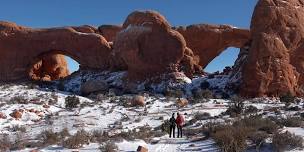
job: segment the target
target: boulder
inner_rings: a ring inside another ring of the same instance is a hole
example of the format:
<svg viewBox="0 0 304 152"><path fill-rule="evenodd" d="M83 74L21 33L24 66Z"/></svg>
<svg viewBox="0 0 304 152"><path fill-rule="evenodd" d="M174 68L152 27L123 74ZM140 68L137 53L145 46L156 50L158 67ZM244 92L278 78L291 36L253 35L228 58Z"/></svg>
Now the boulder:
<svg viewBox="0 0 304 152"><path fill-rule="evenodd" d="M138 152L148 152L148 149L142 146L138 146L137 151Z"/></svg>
<svg viewBox="0 0 304 152"><path fill-rule="evenodd" d="M87 95L91 93L102 91L104 91L108 90L109 86L108 86L107 82L106 82L103 80L97 80L91 79L93 80L87 80L89 81L85 82L82 84L80 89L82 94Z"/></svg>
<svg viewBox="0 0 304 152"><path fill-rule="evenodd" d="M7 117L5 113L1 112L0 113L0 119L6 119Z"/></svg>
<svg viewBox="0 0 304 152"><path fill-rule="evenodd" d="M178 98L176 101L176 102L179 107L183 107L187 106L189 102L188 101L187 99L183 98Z"/></svg>
<svg viewBox="0 0 304 152"><path fill-rule="evenodd" d="M137 95L135 96L131 99L131 105L134 106L145 106L145 98L143 96Z"/></svg>
<svg viewBox="0 0 304 152"><path fill-rule="evenodd" d="M20 110L16 110L10 114L10 116L16 119L18 119L22 118L22 114L23 116L22 112L18 111Z"/></svg>

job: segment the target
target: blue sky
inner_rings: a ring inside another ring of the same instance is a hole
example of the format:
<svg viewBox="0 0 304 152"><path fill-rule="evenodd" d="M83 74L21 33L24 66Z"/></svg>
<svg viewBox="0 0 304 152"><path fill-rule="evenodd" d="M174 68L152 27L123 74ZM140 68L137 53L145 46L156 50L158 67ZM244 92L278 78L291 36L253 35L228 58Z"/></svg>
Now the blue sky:
<svg viewBox="0 0 304 152"><path fill-rule="evenodd" d="M104 24L121 24L129 13L135 10L154 10L158 11L165 16L172 26L185 25L200 23L221 24L228 24L243 28L249 28L252 13L257 0L175 0L110 0L106 1L98 0L53 0L49 1L35 0L10 0L1 2L0 9L0 20L15 22L18 24L33 27L53 27L71 25L83 25L85 24L97 26ZM230 48L210 63L205 70L211 72L223 69L226 65L233 65L238 53L237 49ZM70 70L74 71L78 69L78 65L70 59L68 59Z"/></svg>

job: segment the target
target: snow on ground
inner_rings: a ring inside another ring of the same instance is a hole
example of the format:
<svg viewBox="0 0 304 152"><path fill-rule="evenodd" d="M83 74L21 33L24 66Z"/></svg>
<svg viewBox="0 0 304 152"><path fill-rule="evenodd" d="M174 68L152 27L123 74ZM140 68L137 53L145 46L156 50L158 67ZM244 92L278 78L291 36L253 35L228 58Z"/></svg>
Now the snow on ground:
<svg viewBox="0 0 304 152"><path fill-rule="evenodd" d="M0 119L0 134L16 135L16 132L11 130L15 125L26 127L25 138L28 140L34 140L42 131L51 129L57 133L66 127L72 135L78 131L76 130L84 129L87 131L101 130L113 134L138 128L144 126L148 126L155 128L161 125L164 121L169 119L172 113L179 112L185 116L186 122L190 121L198 113L208 112L213 117L218 116L226 110L230 101L222 99L211 99L206 102L186 105L186 107L178 107L175 98L166 98L162 96L147 96L146 99L147 104L146 107L127 107L123 105L121 99L117 99L109 97L98 100L94 100L79 96L81 105L79 108L72 110L65 109L65 98L71 94L67 92L61 92L56 90L26 85L2 85L0 88L0 112L4 113L7 117L6 119ZM116 144L121 152L135 151L139 145L146 147L152 152L175 152L198 151L202 152L206 151L218 151L212 139L202 140L197 141L190 138L174 139L169 139L167 134L154 140L158 143L149 143L139 139L132 141L117 141ZM266 109L270 107L281 107L285 105L278 102L273 99L263 99L263 103L246 102L246 106L252 105L260 109ZM91 143L79 149L79 151L88 152L100 151L98 143ZM44 152L61 151L66 152L73 150L64 148L59 146L54 145L39 149ZM16 119L10 116L13 110L24 109L21 119ZM304 137L304 129L298 128L286 128L288 131ZM205 123L210 120L200 120L193 124L188 126L184 129L195 128ZM25 149L20 152L27 152L33 149ZM68 84L72 86L79 82ZM31 112L31 108L38 112ZM210 82L211 86L216 82ZM203 81L198 79L194 81Z"/></svg>

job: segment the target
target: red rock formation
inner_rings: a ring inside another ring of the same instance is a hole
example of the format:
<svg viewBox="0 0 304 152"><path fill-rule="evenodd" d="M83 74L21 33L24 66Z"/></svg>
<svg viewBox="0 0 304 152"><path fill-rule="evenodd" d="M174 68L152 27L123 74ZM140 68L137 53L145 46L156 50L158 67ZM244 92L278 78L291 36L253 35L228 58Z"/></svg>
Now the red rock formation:
<svg viewBox="0 0 304 152"><path fill-rule="evenodd" d="M240 48L244 46L245 43L249 41L250 37L250 30L234 28L230 26L226 25L220 25L218 26L216 25L198 24L196 25L192 25L185 27L178 27L174 28L183 35L187 43L187 47L189 47L194 53L194 54L199 56L199 64L204 68L215 58L219 55L226 49L229 47L235 47Z"/></svg>
<svg viewBox="0 0 304 152"><path fill-rule="evenodd" d="M79 27L74 26L70 27L79 32L86 33L97 33L98 31L96 28L88 25L85 25L81 26L77 26Z"/></svg>
<svg viewBox="0 0 304 152"><path fill-rule="evenodd" d="M102 25L98 27L98 30L101 35L109 42L113 42L118 32L120 32L122 30L122 26L116 25Z"/></svg>
<svg viewBox="0 0 304 152"><path fill-rule="evenodd" d="M167 30L167 31L171 29L171 27L169 23L165 18L164 16L155 11L135 11L128 15L127 17L124 23L123 22L123 27L124 29L128 28L129 25L134 26L140 26L149 27L153 30Z"/></svg>
<svg viewBox="0 0 304 152"><path fill-rule="evenodd" d="M177 67L180 62L183 58L186 47L184 39L177 31L171 29L169 24L164 17L159 14L155 12L150 11L142 12L137 11L130 14L127 18L123 25L125 29L118 34L114 42L114 53L116 57L120 57L127 66L128 70L128 77L131 79L143 79L159 75L163 73L177 71Z"/></svg>
<svg viewBox="0 0 304 152"><path fill-rule="evenodd" d="M84 33L78 32L72 28L67 27L63 28L37 29L31 29L26 27L18 26L14 23L0 22L0 54L1 52L0 61L0 81L13 81L27 78L31 67L39 61L47 54L63 54L71 57L77 61L80 65L80 68L100 69L100 70L109 68L109 57L111 52L111 48L107 41L100 35L93 33Z"/></svg>
<svg viewBox="0 0 304 152"><path fill-rule="evenodd" d="M69 71L68 69L67 62L64 55L56 54L54 55L49 55L45 56L36 64L30 69L29 76L34 80L43 80L47 81L56 80L62 78L63 78L69 75Z"/></svg>
<svg viewBox="0 0 304 152"><path fill-rule="evenodd" d="M282 95L288 92L292 93L294 95L303 95L303 91L301 94L301 87L303 87L303 58L304 54L303 50L304 26L304 0L260 0L257 5L254 12L251 25L252 42L247 61L242 69L243 77L243 83L240 90L242 95L247 96L275 96Z"/></svg>

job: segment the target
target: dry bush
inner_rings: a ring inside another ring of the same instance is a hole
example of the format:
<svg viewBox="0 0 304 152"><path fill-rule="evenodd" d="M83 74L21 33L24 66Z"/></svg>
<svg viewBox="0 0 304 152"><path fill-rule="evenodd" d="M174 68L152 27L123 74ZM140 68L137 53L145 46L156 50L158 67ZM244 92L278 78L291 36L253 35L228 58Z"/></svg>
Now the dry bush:
<svg viewBox="0 0 304 152"><path fill-rule="evenodd" d="M281 133L277 132L273 135L272 142L273 145L276 150L276 151L280 152L284 151L288 149L300 147L302 148L303 146L303 138L299 136L294 135L296 134L291 134L290 132L286 131L285 133Z"/></svg>
<svg viewBox="0 0 304 152"><path fill-rule="evenodd" d="M231 102L229 104L228 108L225 113L226 114L230 115L231 117L235 117L243 113L244 109L244 99L238 96L234 96L231 98Z"/></svg>
<svg viewBox="0 0 304 152"><path fill-rule="evenodd" d="M221 151L226 152L244 152L247 147L246 140L248 136L249 132L249 128L243 126L239 126L235 127L230 125L226 125L216 130L212 135L213 138L221 150Z"/></svg>
<svg viewBox="0 0 304 152"><path fill-rule="evenodd" d="M249 140L252 141L252 142L255 146L257 152L261 151L260 150L260 149L266 141L266 140L269 136L266 132L262 131L258 131L256 132L255 132L250 135L249 136Z"/></svg>
<svg viewBox="0 0 304 152"><path fill-rule="evenodd" d="M95 142L102 143L109 140L110 138L108 134L106 133L108 132L104 132L99 130L95 130L92 132L92 136L91 138L92 142Z"/></svg>
<svg viewBox="0 0 304 152"><path fill-rule="evenodd" d="M59 132L58 135L60 136L61 140L64 140L65 138L70 136L70 134L67 128L65 128Z"/></svg>
<svg viewBox="0 0 304 152"><path fill-rule="evenodd" d="M267 118L263 118L260 116L249 116L251 117L246 117L233 122L232 124L225 124L213 123L211 122L204 125L203 133L207 136L211 136L216 142L222 151L227 152L235 152L244 151L247 147L246 140L250 140L256 145L256 149L260 149L268 135L277 131L279 127L276 123Z"/></svg>
<svg viewBox="0 0 304 152"><path fill-rule="evenodd" d="M26 142L24 138L24 133L18 132L15 138L14 142L12 142L11 149L12 150L17 150L24 149L26 145Z"/></svg>
<svg viewBox="0 0 304 152"><path fill-rule="evenodd" d="M159 137L164 135L164 133L159 131L158 132L156 128L154 131L151 127L147 126L141 126L143 127L134 128L133 130L125 131L122 132L113 136L111 136L111 139L114 140L121 141L122 139L129 140L141 139L145 141L149 141L154 137Z"/></svg>
<svg viewBox="0 0 304 152"><path fill-rule="evenodd" d="M6 103L10 104L25 104L29 103L28 99L26 97L19 95L15 96L14 97L10 99L11 100Z"/></svg>
<svg viewBox="0 0 304 152"><path fill-rule="evenodd" d="M78 108L76 107L80 104L80 100L77 96L73 95L74 96L67 96L65 99L65 106L66 108L72 110L70 109L76 108Z"/></svg>
<svg viewBox="0 0 304 152"><path fill-rule="evenodd" d="M252 113L257 113L259 111L257 107L250 105L251 106L247 106L245 109L245 113L244 111L245 114Z"/></svg>
<svg viewBox="0 0 304 152"><path fill-rule="evenodd" d="M199 89L194 89L192 90L193 98L196 99L210 99L214 97L213 92L208 89L203 89L197 88Z"/></svg>
<svg viewBox="0 0 304 152"><path fill-rule="evenodd" d="M42 146L45 146L57 144L60 142L60 138L58 134L59 133L56 133L51 130L45 130L41 132L38 136L38 137L40 140Z"/></svg>
<svg viewBox="0 0 304 152"><path fill-rule="evenodd" d="M8 151L11 149L11 148L13 144L10 140L9 136L7 135L0 135L1 136L0 139L0 144L1 142L0 147L0 151L5 151L3 152Z"/></svg>
<svg viewBox="0 0 304 152"><path fill-rule="evenodd" d="M279 121L278 123L284 126L289 127L302 127L303 125L303 121L301 117L286 117L288 118L284 119L279 120Z"/></svg>
<svg viewBox="0 0 304 152"><path fill-rule="evenodd" d="M170 133L170 126L171 122L170 124L169 120L165 120L165 122L164 120L160 127L161 131L168 134Z"/></svg>
<svg viewBox="0 0 304 152"><path fill-rule="evenodd" d="M205 112L202 113L198 112L194 114L194 118L192 119L199 120L203 120L210 119L211 115L209 114L211 113Z"/></svg>
<svg viewBox="0 0 304 152"><path fill-rule="evenodd" d="M118 147L116 146L114 142L110 141L107 142L103 145L100 146L99 149L101 152L117 152L118 151Z"/></svg>
<svg viewBox="0 0 304 152"><path fill-rule="evenodd" d="M279 126L273 121L267 118L263 118L260 116L248 116L250 117L245 117L242 119L238 121L234 122L234 124L232 125L236 126L241 125L252 128L255 131L264 131L269 134L271 134L275 132L279 129Z"/></svg>
<svg viewBox="0 0 304 152"><path fill-rule="evenodd" d="M11 130L9 131L15 132L19 131L24 133L25 131L26 133L26 127L24 126L14 125L8 129Z"/></svg>
<svg viewBox="0 0 304 152"><path fill-rule="evenodd" d="M71 136L63 142L63 147L69 148L70 149L74 149L82 147L85 144L89 144L91 139L91 134L82 129L78 131L77 132L76 134Z"/></svg>
<svg viewBox="0 0 304 152"><path fill-rule="evenodd" d="M166 89L164 92L164 95L167 97L182 98L184 93L181 89L168 89L170 88Z"/></svg>

